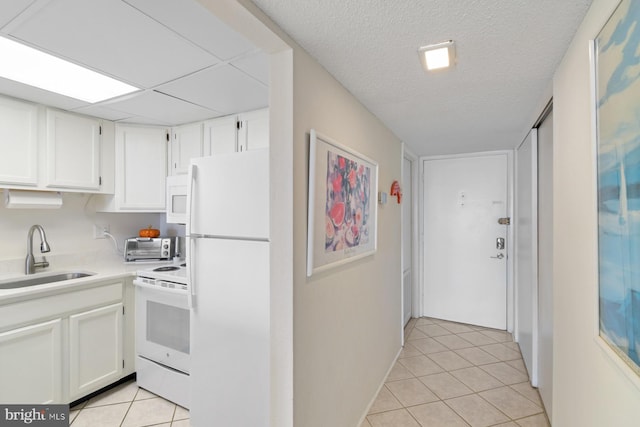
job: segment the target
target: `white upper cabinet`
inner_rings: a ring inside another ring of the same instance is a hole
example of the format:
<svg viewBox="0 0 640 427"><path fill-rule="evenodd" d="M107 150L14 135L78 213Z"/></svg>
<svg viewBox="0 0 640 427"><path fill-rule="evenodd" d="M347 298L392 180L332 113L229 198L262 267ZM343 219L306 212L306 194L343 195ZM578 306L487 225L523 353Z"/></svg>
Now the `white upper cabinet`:
<svg viewBox="0 0 640 427"><path fill-rule="evenodd" d="M204 155L219 154L233 152L240 152L262 148L267 148L269 145L269 110L267 108L258 110L209 120L204 123L205 135L204 145L205 149Z"/></svg>
<svg viewBox="0 0 640 427"><path fill-rule="evenodd" d="M238 115L238 151L243 151L252 150L269 147L269 109L262 109Z"/></svg>
<svg viewBox="0 0 640 427"><path fill-rule="evenodd" d="M163 127L121 126L116 124L116 171L116 196L118 210L133 210L150 212L154 211L163 212L165 208L165 188L167 156L167 141L168 129Z"/></svg>
<svg viewBox="0 0 640 427"><path fill-rule="evenodd" d="M191 158L200 157L203 155L203 122L173 127L172 131L170 169L170 175L187 174L189 163Z"/></svg>
<svg viewBox="0 0 640 427"><path fill-rule="evenodd" d="M47 124L46 147L47 173L45 186L49 188L69 189L99 190L100 186L100 121L93 118L71 114L47 108Z"/></svg>
<svg viewBox="0 0 640 427"><path fill-rule="evenodd" d="M235 115L223 117L209 120L204 123L204 155L231 153L237 151L237 127L238 123Z"/></svg>
<svg viewBox="0 0 640 427"><path fill-rule="evenodd" d="M38 182L37 166L38 162L38 109L36 105L15 100L8 98L0 97L0 154L0 183L14 185L36 186Z"/></svg>
<svg viewBox="0 0 640 427"><path fill-rule="evenodd" d="M167 141L168 129L161 127L122 126L116 125L116 197L119 201L119 209L126 209L164 212L165 207L165 188L167 156Z"/></svg>

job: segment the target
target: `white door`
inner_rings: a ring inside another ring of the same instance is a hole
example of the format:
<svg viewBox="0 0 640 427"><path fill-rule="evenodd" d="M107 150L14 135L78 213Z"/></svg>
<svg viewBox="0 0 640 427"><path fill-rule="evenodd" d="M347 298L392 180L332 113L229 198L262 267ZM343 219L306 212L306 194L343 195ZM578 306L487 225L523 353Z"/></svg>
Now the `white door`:
<svg viewBox="0 0 640 427"><path fill-rule="evenodd" d="M537 349L537 203L537 130L533 129L518 148L516 152L516 208L514 225L516 229L515 262L515 306L516 310L515 339L519 344L525 364L529 373L533 385L537 387L537 358L535 357Z"/></svg>
<svg viewBox="0 0 640 427"><path fill-rule="evenodd" d="M413 217L412 213L413 209L412 190L413 163L410 159L404 158L402 189L403 193L401 207L402 207L402 238L403 250L402 254L403 266L403 278L402 282L403 290L403 320L405 325L410 320L412 313L412 290L413 270L412 266L413 252L412 248L413 234Z"/></svg>
<svg viewBox="0 0 640 427"><path fill-rule="evenodd" d="M538 358L538 386L547 414L552 422L553 344L553 121L552 112L543 120L538 129L538 268Z"/></svg>
<svg viewBox="0 0 640 427"><path fill-rule="evenodd" d="M424 314L427 316L499 329L506 329L507 255L507 226L498 223L498 219L509 216L507 203L508 157L507 153L490 153L475 155L425 159L423 163L424 177L423 193L424 271Z"/></svg>

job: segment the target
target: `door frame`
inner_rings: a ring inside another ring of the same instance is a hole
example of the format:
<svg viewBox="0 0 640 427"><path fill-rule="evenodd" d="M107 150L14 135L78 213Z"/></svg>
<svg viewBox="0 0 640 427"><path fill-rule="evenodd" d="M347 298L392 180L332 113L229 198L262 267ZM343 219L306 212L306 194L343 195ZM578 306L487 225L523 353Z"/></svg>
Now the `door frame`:
<svg viewBox="0 0 640 427"><path fill-rule="evenodd" d="M420 300L419 307L420 316L424 316L424 305L422 300L424 296L424 246L425 242L424 235L424 196L424 162L431 160L456 159L488 156L497 155L507 155L507 215L512 220L507 229L507 246L506 250L507 256L507 262L506 281L507 287L506 294L507 332L513 332L514 326L514 245L515 239L513 223L514 205L514 150L496 150L490 151L445 155L423 156L419 157L419 191L416 200L418 204L418 229L419 240L418 245L419 267L419 279L418 283Z"/></svg>
<svg viewBox="0 0 640 427"><path fill-rule="evenodd" d="M531 221L531 240L529 249L531 253L531 273L529 277L531 281L531 353L531 371L529 372L531 385L537 388L538 354L538 129L534 126L515 150L516 166L518 163L519 151L527 142L531 141L531 157L530 161L531 177L530 211ZM521 297L522 285L518 280L518 268L522 268L522 264L517 262L516 257L521 257L517 248L514 260L516 282L514 298L515 306L515 314L513 335L515 342L521 342L521 326L519 321L518 304ZM525 347L521 352L526 365L527 352ZM516 189L520 185L517 170L515 176ZM516 238L521 239L518 233L520 231L516 229ZM514 228L518 226L514 218Z"/></svg>
<svg viewBox="0 0 640 427"><path fill-rule="evenodd" d="M402 176L404 176L404 159L408 160L412 164L411 180L412 222L411 226L413 230L411 246L412 250L412 265L411 288L412 300L411 316L416 317L422 315L422 295L420 285L420 277L419 244L420 240L418 231L419 209L418 199L419 185L418 163L419 159L403 141L402 146L402 153L401 166ZM400 274L401 310L401 326L403 345L404 345L404 288L404 265L402 265ZM404 242L401 243L401 265L404 259ZM401 238L404 238L404 221L401 221Z"/></svg>

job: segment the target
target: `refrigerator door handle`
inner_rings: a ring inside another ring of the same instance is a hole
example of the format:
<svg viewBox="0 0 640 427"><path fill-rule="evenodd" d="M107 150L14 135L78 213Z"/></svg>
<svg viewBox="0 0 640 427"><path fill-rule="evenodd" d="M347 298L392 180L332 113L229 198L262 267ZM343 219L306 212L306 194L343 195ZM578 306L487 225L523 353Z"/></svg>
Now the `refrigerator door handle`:
<svg viewBox="0 0 640 427"><path fill-rule="evenodd" d="M188 237L191 233L191 230L193 217L194 189L194 185L196 177L197 168L195 164L190 164L188 171L188 183L186 215L187 219L186 224L186 234Z"/></svg>
<svg viewBox="0 0 640 427"><path fill-rule="evenodd" d="M193 221L194 186L197 168L194 164L189 164L188 177L187 208L187 212L186 235L188 240L187 251L187 261L188 265L187 274L189 291L188 292L188 305L191 310L195 307L195 274L193 273L194 259L194 252L195 244L194 239L191 235L192 219Z"/></svg>
<svg viewBox="0 0 640 427"><path fill-rule="evenodd" d="M188 267L187 272L188 284L188 305L191 310L196 306L196 284L195 275L193 272L194 261L195 245L195 238L189 236L187 237L188 241Z"/></svg>

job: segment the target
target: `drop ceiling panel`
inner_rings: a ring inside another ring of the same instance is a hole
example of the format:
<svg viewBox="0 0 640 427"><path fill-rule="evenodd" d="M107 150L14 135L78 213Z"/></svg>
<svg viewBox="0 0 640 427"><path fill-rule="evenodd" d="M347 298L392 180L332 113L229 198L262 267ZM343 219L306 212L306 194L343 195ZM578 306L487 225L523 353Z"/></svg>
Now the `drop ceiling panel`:
<svg viewBox="0 0 640 427"><path fill-rule="evenodd" d="M179 1L137 0L124 0L129 4L206 50L222 60L227 60L251 51L255 47L245 38L230 28L197 2L193 1Z"/></svg>
<svg viewBox="0 0 640 427"><path fill-rule="evenodd" d="M201 107L174 97L153 91L147 91L140 94L111 102L103 104L103 107L123 112L133 116L145 117L153 120L156 124L174 125L197 121L220 116L220 112L214 110Z"/></svg>
<svg viewBox="0 0 640 427"><path fill-rule="evenodd" d="M248 74L266 85L269 83L269 58L267 54L261 51L260 51L242 57L231 62L230 64Z"/></svg>
<svg viewBox="0 0 640 427"><path fill-rule="evenodd" d="M86 0L56 0L49 3L36 14L11 30L11 35L28 43L108 74L143 88L148 88L217 63L217 59L207 52L179 36L174 32L128 5L120 1Z"/></svg>
<svg viewBox="0 0 640 427"><path fill-rule="evenodd" d="M96 117L102 118L107 120L116 121L122 120L130 118L132 114L115 110L97 105L91 105L72 110L78 113Z"/></svg>
<svg viewBox="0 0 640 427"><path fill-rule="evenodd" d="M35 1L33 0L13 0L11 1L4 1L0 2L0 29L8 23Z"/></svg>
<svg viewBox="0 0 640 427"><path fill-rule="evenodd" d="M156 88L161 92L180 98L189 100L199 105L227 114L241 112L266 107L268 103L268 90L266 86L245 73L230 65L223 65L210 68Z"/></svg>
<svg viewBox="0 0 640 427"><path fill-rule="evenodd" d="M139 124L145 125L166 126L173 126L173 124L167 124L166 122L147 117L139 116L134 116L118 121L118 123Z"/></svg>
<svg viewBox="0 0 640 427"><path fill-rule="evenodd" d="M87 103L76 99L57 94L31 86L27 85L3 78L0 78L0 93L17 98L66 110L77 108L88 105Z"/></svg>

